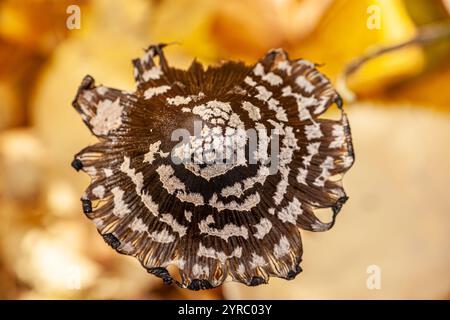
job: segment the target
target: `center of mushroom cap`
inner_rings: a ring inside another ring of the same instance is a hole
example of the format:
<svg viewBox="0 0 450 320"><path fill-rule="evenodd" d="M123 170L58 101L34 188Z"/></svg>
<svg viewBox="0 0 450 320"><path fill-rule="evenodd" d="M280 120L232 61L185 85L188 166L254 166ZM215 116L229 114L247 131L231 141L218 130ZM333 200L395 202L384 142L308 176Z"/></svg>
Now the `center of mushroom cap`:
<svg viewBox="0 0 450 320"><path fill-rule="evenodd" d="M174 162L183 163L184 167L195 175L200 176L209 181L211 178L222 175L237 166L243 165L247 165L247 160L245 154L247 135L244 124L237 113L233 112L230 103L216 100L211 100L204 103L193 106L192 108L185 107L181 110L187 113L191 113L198 116L201 120L194 120L194 133L187 136L182 134L183 140L174 147L172 153Z"/></svg>

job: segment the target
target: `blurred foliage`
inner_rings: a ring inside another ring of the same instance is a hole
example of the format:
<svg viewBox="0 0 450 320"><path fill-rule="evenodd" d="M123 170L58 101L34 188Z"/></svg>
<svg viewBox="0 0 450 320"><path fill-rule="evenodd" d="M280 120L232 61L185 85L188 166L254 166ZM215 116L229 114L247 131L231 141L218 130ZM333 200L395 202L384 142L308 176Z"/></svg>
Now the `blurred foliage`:
<svg viewBox="0 0 450 320"><path fill-rule="evenodd" d="M127 90L133 89L131 59L141 55L143 49L152 43L177 42L166 50L169 62L174 66L187 67L194 57L207 64L233 59L251 63L258 59L270 48L282 47L294 58L306 58L321 65L320 69L334 81L348 63L369 50L406 41L416 35L420 26L449 20L449 0L226 0L82 0L0 0L0 298L19 299L73 298L142 299L223 298L222 289L197 293L162 285L161 281L145 273L134 259L118 255L105 245L92 224L81 214L78 199L88 182L85 176L75 174L69 166L73 154L93 140L71 107L70 103L83 76L91 73L99 83ZM444 298L449 294L448 274L450 259L448 252L449 239L442 227L448 226L449 200L439 191L446 190L450 157L445 138L449 138L449 112L450 90L442 90L448 86L450 75L450 42L446 39L427 47L416 46L393 52L369 62L349 80L349 86L362 100L349 108L350 119L355 129L356 151L362 154L350 174L350 197L356 201L343 211L341 219L321 248L318 235L306 235L305 241L316 242L316 252L306 252L309 278L304 274L291 283L280 281L263 289L248 289L231 285L225 285L225 296L232 298L275 298L283 292L283 297L296 298L358 297L393 298L409 297ZM390 280L398 283L374 295L353 282L356 278L364 286L365 266L382 260ZM77 3L81 8L81 30L67 30L67 6ZM380 29L367 28L368 8L374 5L380 10ZM336 261L324 258L333 242L350 246L333 257ZM424 193L431 206L410 205L409 197L421 198ZM340 269L338 282L325 275L330 266ZM409 294L423 289L416 279L426 275L428 284L421 294ZM441 146L422 138L421 132L428 130ZM390 240L402 256L386 251ZM386 223L391 226L384 242L380 240ZM390 159L387 171L379 170L385 157ZM360 245L351 247L353 230ZM78 274L81 280L80 288L72 281ZM420 225L407 221L409 216L416 218ZM416 264L406 265L412 257L417 257ZM382 182L396 187L384 190ZM398 276L406 266L410 268L402 277ZM395 132L396 139L390 140L389 132ZM390 141L384 145L380 156L381 141Z"/></svg>

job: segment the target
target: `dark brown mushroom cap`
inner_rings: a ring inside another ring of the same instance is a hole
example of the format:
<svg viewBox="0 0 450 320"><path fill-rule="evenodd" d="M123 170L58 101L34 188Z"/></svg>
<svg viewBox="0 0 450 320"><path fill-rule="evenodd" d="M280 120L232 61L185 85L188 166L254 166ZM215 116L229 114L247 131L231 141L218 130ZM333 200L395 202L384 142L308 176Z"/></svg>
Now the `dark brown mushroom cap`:
<svg viewBox="0 0 450 320"><path fill-rule="evenodd" d="M349 126L340 98L326 77L316 70L315 65L305 60L290 60L285 52L279 49L270 51L254 67L231 61L205 69L195 60L187 71L169 67L162 51L163 45L149 46L143 58L133 61L137 90L131 93L96 85L90 75L84 78L73 103L92 133L99 138L99 142L86 148L76 155L72 166L89 174L93 180L82 197L83 211L93 221L106 242L119 252L136 257L147 270L171 284L174 280L166 268L170 263L178 266L182 281L174 281L180 286L195 290L220 286L227 277L251 286L267 283L270 276L293 279L301 270L302 247L299 228L311 231L325 231L332 227L337 214L347 198L341 183L342 176L351 166L354 159ZM332 220L325 224L315 216L314 209L332 208ZM326 115L334 103L339 116L334 119ZM250 136L256 132L256 140Z"/></svg>

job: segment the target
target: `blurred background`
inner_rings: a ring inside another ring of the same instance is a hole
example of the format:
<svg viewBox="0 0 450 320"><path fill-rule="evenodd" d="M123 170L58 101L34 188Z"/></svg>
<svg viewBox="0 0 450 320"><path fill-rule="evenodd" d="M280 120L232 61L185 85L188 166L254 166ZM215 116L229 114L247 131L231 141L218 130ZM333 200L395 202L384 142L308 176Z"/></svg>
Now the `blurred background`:
<svg viewBox="0 0 450 320"><path fill-rule="evenodd" d="M139 57L149 44L175 41L179 44L166 48L169 64L186 68L194 57L206 64L232 59L253 63L270 48L281 47L288 51L291 58L305 58L322 65L320 69L334 82L352 60L379 47L394 45L413 38L424 25L449 22L450 1L442 0L176 0L0 0L0 299L261 299L351 299L450 299L450 191L450 38L425 46L413 46L387 54L369 62L348 79L348 86L359 98L346 106L351 124L357 161L343 181L350 199L342 210L334 228L326 233L301 232L304 244L303 271L294 281L271 279L269 285L250 288L229 282L220 288L199 293L163 285L161 281L150 275L132 258L120 255L106 245L91 222L82 214L79 198L89 181L87 175L77 173L69 166L74 154L95 140L72 107L71 102L83 77L89 73L100 83L125 90L133 90L131 58ZM67 9L72 4L80 7L79 29L68 28L67 20L75 12ZM374 289L371 285L373 270L377 270L380 280Z"/></svg>

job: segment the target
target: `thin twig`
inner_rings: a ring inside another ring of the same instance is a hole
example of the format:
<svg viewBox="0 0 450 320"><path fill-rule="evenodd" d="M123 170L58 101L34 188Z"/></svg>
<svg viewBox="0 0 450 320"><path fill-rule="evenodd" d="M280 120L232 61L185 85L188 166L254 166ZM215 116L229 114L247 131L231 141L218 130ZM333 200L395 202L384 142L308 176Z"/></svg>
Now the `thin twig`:
<svg viewBox="0 0 450 320"><path fill-rule="evenodd" d="M376 48L376 49L366 53L366 54L355 59L347 65L342 73L337 77L336 86L341 95L346 101L351 102L355 101L356 95L349 88L347 84L348 78L359 69L367 62L384 54L404 48L413 45L426 45L447 37L450 37L450 26L448 23L444 24L429 25L418 30L417 35L407 41L392 46Z"/></svg>

